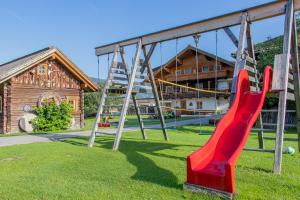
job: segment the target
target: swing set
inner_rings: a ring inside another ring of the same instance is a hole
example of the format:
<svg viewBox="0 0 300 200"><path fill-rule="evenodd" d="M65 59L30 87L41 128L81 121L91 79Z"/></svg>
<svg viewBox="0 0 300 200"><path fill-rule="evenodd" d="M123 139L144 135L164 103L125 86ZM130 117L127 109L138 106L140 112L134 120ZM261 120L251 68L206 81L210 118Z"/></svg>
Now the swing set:
<svg viewBox="0 0 300 200"><path fill-rule="evenodd" d="M176 40L176 70L178 66L177 57L178 38L194 36L197 50L200 34L216 30L216 42L217 40L217 31L223 29L237 49L235 65L230 96L231 106L229 110L218 124L214 133L206 145L187 157L187 181L184 185L184 188L194 192L204 192L217 195L231 199L235 193L234 178L234 170L236 161L247 140L251 130L257 132L259 148L245 149L263 152L274 152L274 160L273 171L276 175L281 173L283 145L285 126L286 104L288 100L297 102L296 104L298 147L300 151L300 80L298 52L297 32L295 20L295 12L300 10L300 0L283 0L272 2L235 12L212 18L164 30L101 46L96 47L96 55L100 56L113 53L113 57L108 72L108 77L105 83L99 103L95 125L89 140L89 147L93 146L96 134L102 134L98 130L98 123L101 117L105 115L104 111L105 101L109 96L109 87L115 84L119 84L126 89L125 95L113 96L123 99L122 109L114 143L113 149L117 150L119 146L129 105L131 99L136 111L142 134L143 139L147 139L144 125L137 98L139 91L135 92L135 88L142 88L147 82L153 96L146 98L155 100L155 108L160 120L161 129L165 140L169 139L167 132L162 110L163 98L159 99L159 95L150 62L151 57L157 45L170 40ZM281 15L285 16L283 40L283 54L276 55L273 70L269 67L265 68L263 87L259 87L258 71L256 67L255 52L251 32L252 23ZM274 149L265 149L264 140L264 134L265 130L261 115L262 108L267 91L271 91L279 95L277 126L272 130L276 133ZM131 69L129 71L125 56L125 47L136 45L136 49ZM216 85L213 91L202 91L197 88L188 88L196 91L199 98L201 92L218 93ZM176 87L182 87L176 78L175 84L162 80L157 80L162 84L172 84ZM230 27L239 25L239 37L235 36ZM198 69L198 57L196 51L196 64ZM197 69L197 80L199 80L199 70ZM123 78L115 79L116 75ZM143 60L139 59L143 53ZM176 88L174 96L178 94ZM120 55L121 62L117 61ZM252 129L255 123L256 127Z"/></svg>

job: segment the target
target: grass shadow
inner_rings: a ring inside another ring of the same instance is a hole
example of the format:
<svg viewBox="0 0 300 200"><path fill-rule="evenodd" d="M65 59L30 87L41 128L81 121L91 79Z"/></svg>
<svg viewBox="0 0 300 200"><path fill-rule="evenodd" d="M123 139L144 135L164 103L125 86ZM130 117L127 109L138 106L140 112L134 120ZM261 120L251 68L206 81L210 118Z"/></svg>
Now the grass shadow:
<svg viewBox="0 0 300 200"><path fill-rule="evenodd" d="M160 166L155 163L154 159L149 158L149 156L165 157L167 159L172 159L185 160L185 157L176 156L164 154L160 152L161 150L170 149L178 150L182 145L166 143L152 142L140 140L132 140L127 138L122 140L122 144L120 146L119 151L126 156L127 161L137 168L136 172L131 178L135 180L157 184L166 187L179 189L183 186L178 183L177 175L175 175L169 170ZM109 136L105 138L101 137L102 138L97 137L95 141L95 146L107 149L111 149L114 141L113 137ZM62 140L60 141L62 142L80 146L87 146L86 138L83 137L74 139L70 138Z"/></svg>

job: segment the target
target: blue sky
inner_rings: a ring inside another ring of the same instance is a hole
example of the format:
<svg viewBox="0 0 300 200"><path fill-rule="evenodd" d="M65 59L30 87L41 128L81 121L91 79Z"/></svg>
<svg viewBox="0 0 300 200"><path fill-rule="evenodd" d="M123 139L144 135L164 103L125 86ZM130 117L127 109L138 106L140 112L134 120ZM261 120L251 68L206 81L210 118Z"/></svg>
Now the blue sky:
<svg viewBox="0 0 300 200"><path fill-rule="evenodd" d="M269 2L268 0L237 0L233 1L223 0L213 0L207 1L192 0L188 1L176 0L112 0L108 1L100 0L26 0L14 0L6 1L2 0L0 4L0 22L1 26L0 43L0 64L23 55L43 48L50 45L58 46L68 57L90 76L97 77L97 59L95 55L94 48L97 46L151 32L180 25L253 6ZM265 41L267 37L274 37L283 33L283 17L278 17L253 24L253 36L255 42ZM219 55L230 60L230 53L236 50L222 30L218 30L218 49ZM203 34L200 40L200 48L201 48L214 54L216 48L215 39L215 32ZM176 53L174 40L162 44L163 62L165 62ZM100 78L105 78L107 74L106 62L107 56L99 59L101 64ZM189 44L193 44L193 40L189 38L178 40L178 51ZM160 65L160 61L159 48L153 56L152 62L154 66ZM238 28L234 26L233 31L238 35Z"/></svg>

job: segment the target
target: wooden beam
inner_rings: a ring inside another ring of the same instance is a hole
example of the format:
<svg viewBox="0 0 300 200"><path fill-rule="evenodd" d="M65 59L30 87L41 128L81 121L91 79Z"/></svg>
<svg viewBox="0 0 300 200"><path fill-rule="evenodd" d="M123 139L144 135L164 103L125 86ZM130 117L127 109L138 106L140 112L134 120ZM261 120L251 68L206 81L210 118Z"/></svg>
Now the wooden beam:
<svg viewBox="0 0 300 200"><path fill-rule="evenodd" d="M238 42L239 44L238 40L234 34L230 29L229 27L224 27L223 29L228 36L236 47L238 47Z"/></svg>
<svg viewBox="0 0 300 200"><path fill-rule="evenodd" d="M299 59L298 54L299 56L298 47L298 37L297 29L295 21L295 16L292 17L294 17L293 22L294 20L292 34L292 50L291 48L292 64L293 68L292 70L293 74L294 88L294 99L296 102L296 117L297 121L296 122L297 126L298 144L298 150L300 153L300 80Z"/></svg>
<svg viewBox="0 0 300 200"><path fill-rule="evenodd" d="M244 55L243 57L245 48L246 33L248 21L247 22L248 14L244 12L241 17L241 23L239 37L239 42L237 51L236 55L236 59L233 77L232 82L231 94L230 99L230 103L231 105L235 96L236 90L237 78L240 71L242 69L246 67L246 59Z"/></svg>
<svg viewBox="0 0 300 200"><path fill-rule="evenodd" d="M275 148L274 162L273 171L276 174L280 174L281 172L282 157L283 143L284 134L285 122L286 104L287 96L288 74L289 73L285 73L284 81L284 85L285 87L283 91L280 91L279 96L278 112L277 125L276 137ZM293 0L289 0L286 8L286 12L284 28L283 54L286 54L285 59L283 67L286 69L289 69L290 61L290 55L292 31L293 19L294 17Z"/></svg>
<svg viewBox="0 0 300 200"><path fill-rule="evenodd" d="M148 54L149 55L149 58L145 64L146 67L148 72L149 78L151 84L152 90L154 97L155 102L161 125L161 128L163 132L164 138L166 140L168 140L168 135L166 131L166 127L163 113L161 107L160 101L159 100L159 96L157 88L155 81L155 79L150 63L150 57L152 56L155 46L156 48L156 43L152 44L150 49L148 53L145 46L143 46L143 53L146 58ZM153 49L152 51L150 50Z"/></svg>
<svg viewBox="0 0 300 200"><path fill-rule="evenodd" d="M257 6L241 10L223 15L187 24L175 27L152 33L135 37L133 38L104 45L95 48L96 52L96 55L102 55L112 53L116 44L119 44L119 46L126 46L136 44L140 38L142 41L142 45L146 45L158 42L166 41L178 38L190 36L196 34L202 33L237 25L241 23L240 16L242 12L247 12L249 17L249 22L257 21L278 16L285 14L285 7L288 0L283 0L279 1L275 1ZM300 1L295 1L294 9L295 11L300 9Z"/></svg>

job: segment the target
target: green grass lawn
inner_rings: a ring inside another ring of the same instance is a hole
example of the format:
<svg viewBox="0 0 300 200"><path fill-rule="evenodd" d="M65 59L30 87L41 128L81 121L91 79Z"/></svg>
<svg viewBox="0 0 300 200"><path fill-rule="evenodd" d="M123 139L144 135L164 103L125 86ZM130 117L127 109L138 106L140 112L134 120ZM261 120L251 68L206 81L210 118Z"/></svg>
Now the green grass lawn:
<svg viewBox="0 0 300 200"><path fill-rule="evenodd" d="M140 132L125 133L118 152L111 151L114 137L110 136L97 136L94 148L86 148L88 138L80 138L66 139L60 142L42 143L4 147L0 148L0 200L11 200L18 199L22 200L79 199L95 200L102 199L167 199L219 199L202 194L195 194L182 190L182 185L185 181L186 172L185 165L186 156L204 144L210 136L211 127L203 127L199 136L199 126L186 126L173 130L169 130L170 142L165 142L159 130L148 131L149 141L142 141ZM272 174L273 154L244 151L238 161L236 171L236 186L238 194L237 199L300 199L300 154L298 153L292 156L284 154L283 159L283 170L281 176ZM246 146L251 147L257 147L257 139L256 135L251 135ZM274 142L266 141L267 148L271 148ZM296 142L287 142L284 146L291 145L296 147Z"/></svg>

